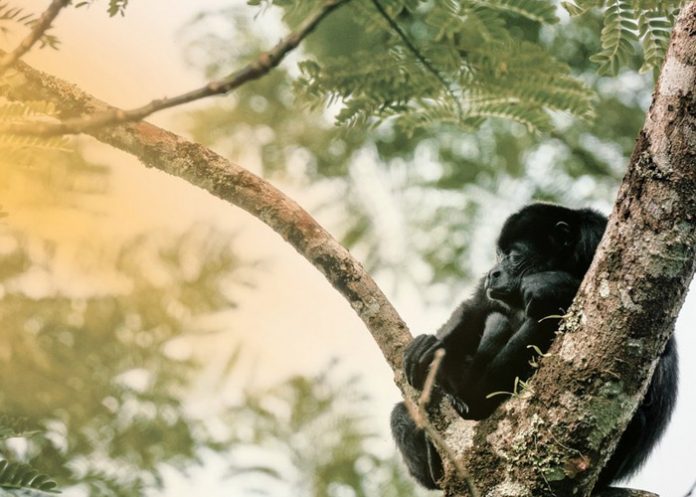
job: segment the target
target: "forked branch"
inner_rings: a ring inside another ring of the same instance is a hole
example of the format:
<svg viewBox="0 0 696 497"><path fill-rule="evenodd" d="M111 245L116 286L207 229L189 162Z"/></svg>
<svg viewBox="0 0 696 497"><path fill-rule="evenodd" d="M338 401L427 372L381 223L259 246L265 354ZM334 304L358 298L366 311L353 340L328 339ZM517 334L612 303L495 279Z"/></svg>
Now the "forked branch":
<svg viewBox="0 0 696 497"><path fill-rule="evenodd" d="M127 110L112 107L95 113L69 119L56 123L50 122L10 123L0 127L0 132L27 135L49 136L79 133L106 126L141 120L158 111L212 96L227 94L231 91L250 81L258 79L273 69L315 29L324 18L337 8L349 2L351 0L325 0L314 14L304 21L298 29L284 38L269 51L261 54L257 59L222 79L209 82L201 87L173 97L154 100L143 106Z"/></svg>
<svg viewBox="0 0 696 497"><path fill-rule="evenodd" d="M70 0L52 0L51 4L35 23L30 32L19 44L14 50L3 55L0 59L0 76L10 67L32 48L33 45L44 35L60 12L65 7L70 3Z"/></svg>

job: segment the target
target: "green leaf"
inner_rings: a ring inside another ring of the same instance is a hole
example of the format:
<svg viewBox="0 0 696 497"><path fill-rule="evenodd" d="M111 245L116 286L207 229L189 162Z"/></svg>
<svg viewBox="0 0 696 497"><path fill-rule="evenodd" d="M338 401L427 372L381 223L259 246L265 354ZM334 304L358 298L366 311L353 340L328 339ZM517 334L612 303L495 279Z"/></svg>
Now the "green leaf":
<svg viewBox="0 0 696 497"><path fill-rule="evenodd" d="M599 74L616 75L620 66L635 52L632 43L638 40L638 27L631 1L627 0L613 0L605 13L604 24L601 34L602 51L592 56L591 61L599 64Z"/></svg>
<svg viewBox="0 0 696 497"><path fill-rule="evenodd" d="M527 18L534 21L544 24L552 24L557 23L559 19L556 15L556 7L554 2L546 0L471 0L473 3L494 9L504 11Z"/></svg>
<svg viewBox="0 0 696 497"><path fill-rule="evenodd" d="M671 30L671 24L668 18L656 11L641 12L638 19L639 34L643 51L644 62L640 69L640 72L646 72L658 68L664 58L669 41Z"/></svg>
<svg viewBox="0 0 696 497"><path fill-rule="evenodd" d="M53 493L61 493L56 488L58 484L48 476L39 472L29 465L15 462L10 463L6 460L0 460L0 487L8 489L21 489L36 490Z"/></svg>

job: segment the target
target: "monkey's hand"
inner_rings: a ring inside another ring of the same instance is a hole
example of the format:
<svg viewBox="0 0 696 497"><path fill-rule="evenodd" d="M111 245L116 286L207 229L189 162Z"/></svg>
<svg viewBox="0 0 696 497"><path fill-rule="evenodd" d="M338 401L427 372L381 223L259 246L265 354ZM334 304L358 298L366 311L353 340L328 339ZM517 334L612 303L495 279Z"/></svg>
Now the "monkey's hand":
<svg viewBox="0 0 696 497"><path fill-rule="evenodd" d="M580 281L568 273L560 271L547 271L524 276L521 281L520 289L526 315L538 320L548 317L557 317L564 314L568 308L579 286Z"/></svg>
<svg viewBox="0 0 696 497"><path fill-rule="evenodd" d="M429 369L434 357L436 349L444 347L442 343L435 335L419 335L407 346L404 352L404 359L403 364L407 379L410 385L419 390L423 388Z"/></svg>

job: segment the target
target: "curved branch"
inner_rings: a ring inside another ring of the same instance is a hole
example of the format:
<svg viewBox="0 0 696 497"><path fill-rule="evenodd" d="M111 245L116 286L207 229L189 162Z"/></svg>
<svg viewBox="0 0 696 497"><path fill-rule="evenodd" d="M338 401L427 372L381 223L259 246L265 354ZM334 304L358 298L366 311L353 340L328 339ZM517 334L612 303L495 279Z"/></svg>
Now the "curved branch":
<svg viewBox="0 0 696 497"><path fill-rule="evenodd" d="M250 81L259 79L273 69L315 29L324 18L337 8L351 0L325 0L319 9L294 32L288 35L269 51L261 54L257 59L223 79L209 82L201 87L173 97L154 100L140 107L128 110L120 109L105 105L98 111L82 116L70 118L58 123L46 122L20 123L10 123L0 127L0 132L25 135L52 136L79 133L110 125L138 121L158 111L173 107L211 96L224 95ZM54 3L63 3L67 0L54 0Z"/></svg>
<svg viewBox="0 0 696 497"><path fill-rule="evenodd" d="M396 373L397 382L402 388L408 388L402 379L401 366L403 347L412 339L406 325L371 277L365 271L359 262L304 210L294 201L266 181L201 145L186 140L177 135L146 122L138 122L107 128L89 128L88 133L103 142L135 155L146 165L184 179L190 183L206 190L217 197L240 207L267 224L324 274L331 283L348 301L366 325L392 368ZM21 61L16 65L17 77L8 78L0 94L14 100L39 99L53 102L61 117L70 118L76 115L101 113L107 111L109 106L71 84L36 70Z"/></svg>

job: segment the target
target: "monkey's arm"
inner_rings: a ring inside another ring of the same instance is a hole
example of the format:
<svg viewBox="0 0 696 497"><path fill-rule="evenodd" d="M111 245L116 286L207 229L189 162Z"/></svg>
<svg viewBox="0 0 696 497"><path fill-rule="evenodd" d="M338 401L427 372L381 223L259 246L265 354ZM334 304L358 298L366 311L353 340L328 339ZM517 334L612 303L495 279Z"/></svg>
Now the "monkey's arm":
<svg viewBox="0 0 696 497"><path fill-rule="evenodd" d="M530 363L538 351L546 352L554 338L560 317L571 303L579 285L579 280L568 273L559 271L546 271L523 277L520 283L521 299L525 310L523 316L491 314L478 349L466 373L459 382L453 381L456 390L455 395L468 405L470 410L467 417L478 419L485 418L505 399L504 394L495 394L499 392L513 392L516 378L525 382L534 370Z"/></svg>
<svg viewBox="0 0 696 497"><path fill-rule="evenodd" d="M469 406L468 418L481 419L488 417L499 404L506 399L505 393L514 394L516 378L525 382L534 370L530 362L535 357L537 349L544 352L548 349L554 337L558 320L549 320L540 324L536 319L527 318L504 345L494 353L493 357L487 361L479 361L475 358L476 367L472 367L468 375L467 381L460 383L456 395Z"/></svg>
<svg viewBox="0 0 696 497"><path fill-rule="evenodd" d="M404 369L409 383L416 388L422 388L435 352L439 348L445 349L445 354L438 378L454 376L463 363L471 359L475 354L481 340L488 316L500 306L486 297L483 280L473 296L458 306L445 324L439 329L435 335L418 335L407 347L404 354Z"/></svg>
<svg viewBox="0 0 696 497"><path fill-rule="evenodd" d="M551 316L559 316L565 314L579 288L580 280L565 271L545 271L526 276L521 279L520 290L525 312L528 317L539 320Z"/></svg>

